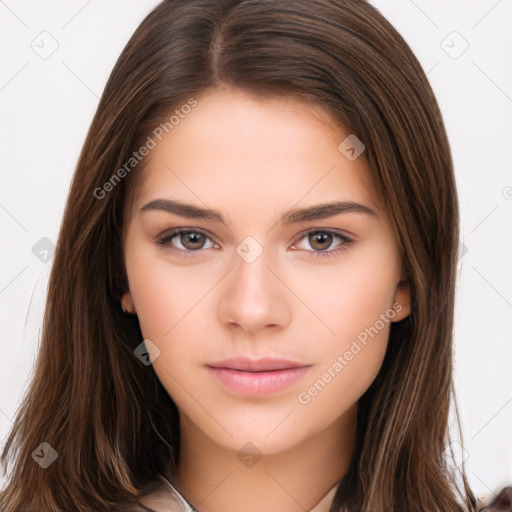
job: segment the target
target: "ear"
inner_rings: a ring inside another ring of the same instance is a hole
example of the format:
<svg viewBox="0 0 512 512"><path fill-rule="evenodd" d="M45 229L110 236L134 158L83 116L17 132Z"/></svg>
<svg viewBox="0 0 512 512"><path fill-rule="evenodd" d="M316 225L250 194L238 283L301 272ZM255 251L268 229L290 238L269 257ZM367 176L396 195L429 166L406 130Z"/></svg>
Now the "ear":
<svg viewBox="0 0 512 512"><path fill-rule="evenodd" d="M411 308L411 303L410 288L409 281L407 277L403 276L397 285L395 291L392 308L395 312L395 316L390 320L393 322L398 322L406 318L410 314Z"/></svg>
<svg viewBox="0 0 512 512"><path fill-rule="evenodd" d="M133 302L132 297L130 292L126 292L122 295L121 302L121 306L124 313L131 314L136 314L135 308Z"/></svg>

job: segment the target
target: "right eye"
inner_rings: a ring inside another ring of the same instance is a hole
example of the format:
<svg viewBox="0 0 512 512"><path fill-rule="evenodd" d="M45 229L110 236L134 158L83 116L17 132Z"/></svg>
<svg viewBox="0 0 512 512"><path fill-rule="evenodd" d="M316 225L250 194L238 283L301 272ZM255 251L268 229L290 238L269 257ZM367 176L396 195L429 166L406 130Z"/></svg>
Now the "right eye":
<svg viewBox="0 0 512 512"><path fill-rule="evenodd" d="M206 233L195 229L189 229L177 228L160 236L156 241L157 244L165 246L169 246L173 249L187 253L188 252L196 252L211 248L219 248L219 245L214 242Z"/></svg>

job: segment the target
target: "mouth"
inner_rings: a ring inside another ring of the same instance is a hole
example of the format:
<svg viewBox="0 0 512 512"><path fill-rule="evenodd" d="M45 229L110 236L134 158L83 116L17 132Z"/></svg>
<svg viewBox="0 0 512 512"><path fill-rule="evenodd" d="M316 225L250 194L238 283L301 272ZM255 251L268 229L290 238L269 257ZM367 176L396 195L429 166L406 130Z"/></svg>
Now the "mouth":
<svg viewBox="0 0 512 512"><path fill-rule="evenodd" d="M209 372L225 387L236 394L253 395L259 395L273 393L286 389L302 378L312 365L290 360L275 358L252 359L244 357L234 357L206 365Z"/></svg>

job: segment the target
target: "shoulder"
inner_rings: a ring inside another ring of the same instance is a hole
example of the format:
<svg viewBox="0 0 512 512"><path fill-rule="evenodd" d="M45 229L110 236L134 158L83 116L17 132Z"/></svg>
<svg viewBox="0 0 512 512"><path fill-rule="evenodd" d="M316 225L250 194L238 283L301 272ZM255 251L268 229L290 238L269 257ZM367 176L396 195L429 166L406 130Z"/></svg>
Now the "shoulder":
<svg viewBox="0 0 512 512"><path fill-rule="evenodd" d="M143 498L139 498L140 503L156 512L185 512L186 509L176 501L166 488L162 487L154 491Z"/></svg>
<svg viewBox="0 0 512 512"><path fill-rule="evenodd" d="M487 512L508 512L512 510L512 486L506 486L493 498L490 504L488 504L484 510Z"/></svg>
<svg viewBox="0 0 512 512"><path fill-rule="evenodd" d="M156 512L185 512L186 510L173 496L165 484L162 484L161 486L150 494L142 498L138 498L140 503Z"/></svg>
<svg viewBox="0 0 512 512"><path fill-rule="evenodd" d="M169 480L166 476L160 474L161 485L148 495L142 498L139 498L139 502L144 506L149 508L154 512L190 512L194 510Z"/></svg>

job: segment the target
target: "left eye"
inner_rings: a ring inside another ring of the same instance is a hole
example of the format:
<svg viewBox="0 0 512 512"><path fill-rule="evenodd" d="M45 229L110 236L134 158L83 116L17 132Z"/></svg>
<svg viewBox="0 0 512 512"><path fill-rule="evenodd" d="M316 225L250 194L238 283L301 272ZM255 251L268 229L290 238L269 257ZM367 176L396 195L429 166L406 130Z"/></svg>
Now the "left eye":
<svg viewBox="0 0 512 512"><path fill-rule="evenodd" d="M301 237L300 241L306 241L313 250L315 252L327 252L350 243L351 241L348 237L331 231L321 230L318 230L307 233ZM302 247L297 247L298 244L293 244L292 249L300 249L309 250ZM341 243L335 244L336 239L340 240Z"/></svg>

